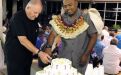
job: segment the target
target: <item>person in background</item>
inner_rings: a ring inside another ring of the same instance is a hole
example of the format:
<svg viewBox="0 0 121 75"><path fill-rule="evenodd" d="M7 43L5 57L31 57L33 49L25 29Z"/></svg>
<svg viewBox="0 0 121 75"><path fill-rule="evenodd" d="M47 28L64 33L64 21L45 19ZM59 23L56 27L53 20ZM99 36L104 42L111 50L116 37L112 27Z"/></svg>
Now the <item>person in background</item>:
<svg viewBox="0 0 121 75"><path fill-rule="evenodd" d="M95 45L93 49L94 53L93 51L92 56L95 52L96 53L96 57L93 57L92 62L93 60L93 67L97 67L100 63L101 66L103 62L103 54L102 54L104 47L105 49L105 44L101 41L105 38L104 37L103 35L99 35Z"/></svg>
<svg viewBox="0 0 121 75"><path fill-rule="evenodd" d="M113 39L115 37L115 33L114 32L110 32L109 35L109 40Z"/></svg>
<svg viewBox="0 0 121 75"><path fill-rule="evenodd" d="M58 16L56 15L52 16L52 21L51 19L50 23L52 26L52 30L48 38L47 44L45 52L49 54L51 57L52 53L52 50L51 52L53 42L56 37L60 37L62 46L59 48L58 57L62 58L66 58L72 61L72 66L76 68L77 68L80 73L84 74L88 63L90 54L92 51L92 50L97 38L97 30L91 20L88 14L84 14L77 6L78 6L78 0L63 0L63 7L64 13L60 13L62 14Z"/></svg>
<svg viewBox="0 0 121 75"><path fill-rule="evenodd" d="M43 28L43 30L39 32L39 34L36 41L36 46L39 50L40 49L46 44L47 40L48 37L51 31L50 27L49 26L45 26L47 27Z"/></svg>
<svg viewBox="0 0 121 75"><path fill-rule="evenodd" d="M43 41L46 39L44 35L44 31L41 31L38 36L36 42L36 46L38 49L42 49L41 48L43 45L44 43L45 45L46 41Z"/></svg>
<svg viewBox="0 0 121 75"><path fill-rule="evenodd" d="M121 34L117 34L116 37L117 38L119 42L118 41L117 47L121 49Z"/></svg>
<svg viewBox="0 0 121 75"><path fill-rule="evenodd" d="M45 33L46 36L47 34L47 38L48 37L51 31L51 27L50 26L46 26Z"/></svg>
<svg viewBox="0 0 121 75"><path fill-rule="evenodd" d="M51 57L46 53L41 50L39 50L39 49L35 47L35 44L38 33L38 24L37 20L36 20L38 16L42 11L43 6L42 5L41 0L30 0L26 6L25 9L18 12L11 18L9 25L9 29L6 36L5 48L4 48L6 53L4 54L6 54L7 62L7 67L8 75L30 75L30 70L32 62L32 56L33 54L37 54L40 59L41 59L43 63L48 64L50 61Z"/></svg>
<svg viewBox="0 0 121 75"><path fill-rule="evenodd" d="M109 34L107 25L106 27L105 25L102 31L102 35L104 35L104 39L102 41L105 45L106 46L110 45L110 41L108 40L109 38Z"/></svg>
<svg viewBox="0 0 121 75"><path fill-rule="evenodd" d="M117 47L121 49L121 34L118 34L118 30L115 30L115 36L118 40L118 42Z"/></svg>
<svg viewBox="0 0 121 75"><path fill-rule="evenodd" d="M120 70L121 72L121 67L119 65L121 61L121 50L117 47L118 41L116 38L114 38L110 41L110 45L109 46L104 48L103 51L103 57L104 55L103 59L104 71L104 72L110 74L118 74L119 72Z"/></svg>

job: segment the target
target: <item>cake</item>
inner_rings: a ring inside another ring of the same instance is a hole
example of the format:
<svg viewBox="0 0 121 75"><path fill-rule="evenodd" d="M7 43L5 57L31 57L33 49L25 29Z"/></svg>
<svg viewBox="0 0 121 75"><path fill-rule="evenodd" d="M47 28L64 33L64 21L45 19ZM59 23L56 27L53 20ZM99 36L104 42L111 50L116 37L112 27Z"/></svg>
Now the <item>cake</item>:
<svg viewBox="0 0 121 75"><path fill-rule="evenodd" d="M57 59L53 59L51 63L52 64L46 67L41 71L36 72L36 75L83 75L79 73L78 73L76 68L73 68L72 66L72 62L70 60L63 58L55 58Z"/></svg>

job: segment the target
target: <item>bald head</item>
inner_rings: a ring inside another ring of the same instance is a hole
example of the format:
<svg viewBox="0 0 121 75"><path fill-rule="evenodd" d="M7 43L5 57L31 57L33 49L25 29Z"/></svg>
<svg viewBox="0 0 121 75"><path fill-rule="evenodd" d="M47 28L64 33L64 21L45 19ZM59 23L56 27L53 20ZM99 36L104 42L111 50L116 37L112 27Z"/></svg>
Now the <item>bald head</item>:
<svg viewBox="0 0 121 75"><path fill-rule="evenodd" d="M63 8L66 14L67 13L68 15L72 15L70 16L74 15L77 10L78 2L77 0L63 0Z"/></svg>
<svg viewBox="0 0 121 75"><path fill-rule="evenodd" d="M25 9L27 17L31 20L35 20L39 15L42 11L43 7L41 1L42 0L30 0Z"/></svg>
<svg viewBox="0 0 121 75"><path fill-rule="evenodd" d="M110 41L111 46L112 45L117 45L118 43L118 39L114 38Z"/></svg>

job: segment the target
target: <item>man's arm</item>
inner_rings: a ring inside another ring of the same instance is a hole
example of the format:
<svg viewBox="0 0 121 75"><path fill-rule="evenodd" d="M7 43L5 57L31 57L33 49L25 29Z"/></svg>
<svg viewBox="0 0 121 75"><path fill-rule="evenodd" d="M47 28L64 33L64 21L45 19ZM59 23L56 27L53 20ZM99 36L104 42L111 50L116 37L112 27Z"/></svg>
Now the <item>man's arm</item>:
<svg viewBox="0 0 121 75"><path fill-rule="evenodd" d="M82 65L87 63L88 61L89 56L92 51L93 48L97 39L97 33L93 33L90 37L90 39L87 46L86 52L82 55L81 59L81 63Z"/></svg>
<svg viewBox="0 0 121 75"><path fill-rule="evenodd" d="M52 58L49 55L41 51L39 52L39 49L36 48L33 44L29 41L26 36L18 36L18 38L20 42L23 46L26 47L28 50L31 51L32 53L34 53L34 54L38 54L38 56L39 56L43 63L47 64L47 63L51 62L48 60ZM38 52L39 52L39 53Z"/></svg>
<svg viewBox="0 0 121 75"><path fill-rule="evenodd" d="M87 22L89 24L89 28L87 30L89 38L88 44L86 50L85 55L89 55L91 53L94 46L96 42L98 34L98 32L95 26L93 21L92 21L88 12L87 12L85 13L84 14L84 18Z"/></svg>
<svg viewBox="0 0 121 75"><path fill-rule="evenodd" d="M90 54L92 51L97 39L97 33L98 32L94 33L89 37L91 37L88 43L87 48L85 53L86 55L90 55Z"/></svg>
<svg viewBox="0 0 121 75"><path fill-rule="evenodd" d="M90 16L88 12L87 10L87 12L83 14L84 18L85 21L89 24L89 28L87 30L89 37L88 45L87 45L85 53L83 54L81 58L81 62L82 64L86 64L89 58L90 53L91 53L94 46L96 42L97 38L98 33L97 35L98 32L93 22L90 18Z"/></svg>
<svg viewBox="0 0 121 75"><path fill-rule="evenodd" d="M49 48L50 47L46 48L45 52L49 54L51 57L52 54L51 49L52 47L52 45L56 36L56 33L53 31L52 30L49 36L47 41L47 45L50 45L51 47Z"/></svg>

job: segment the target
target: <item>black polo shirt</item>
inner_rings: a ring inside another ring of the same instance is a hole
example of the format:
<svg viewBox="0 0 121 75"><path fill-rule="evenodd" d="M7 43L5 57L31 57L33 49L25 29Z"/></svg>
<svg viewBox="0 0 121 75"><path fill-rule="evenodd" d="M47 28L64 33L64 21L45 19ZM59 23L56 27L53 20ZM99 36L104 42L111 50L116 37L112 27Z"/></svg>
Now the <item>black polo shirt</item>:
<svg viewBox="0 0 121 75"><path fill-rule="evenodd" d="M28 50L22 45L20 43L17 37L18 36L26 36L30 42L31 41L35 46L36 39L38 32L38 25L36 20L33 21L28 19L24 10L22 10L20 11L13 16L15 17L12 17L11 21L10 19L8 34L7 32L6 38L5 47L7 58L8 61L21 62L21 63L24 62L29 59L32 59L32 53Z"/></svg>

